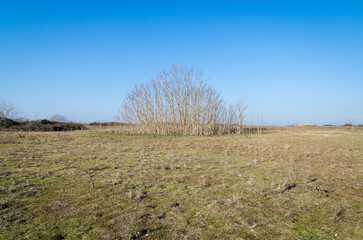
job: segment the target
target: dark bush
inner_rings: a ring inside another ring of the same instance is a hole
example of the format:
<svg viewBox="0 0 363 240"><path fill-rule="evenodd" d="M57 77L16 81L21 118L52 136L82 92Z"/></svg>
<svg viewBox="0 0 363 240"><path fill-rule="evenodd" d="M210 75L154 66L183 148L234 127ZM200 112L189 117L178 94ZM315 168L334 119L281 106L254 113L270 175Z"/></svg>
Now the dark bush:
<svg viewBox="0 0 363 240"><path fill-rule="evenodd" d="M52 124L52 122L46 119L41 120L39 121L41 125L42 124Z"/></svg>
<svg viewBox="0 0 363 240"><path fill-rule="evenodd" d="M0 127L5 128L9 128L13 126L19 125L19 123L8 118L0 118Z"/></svg>

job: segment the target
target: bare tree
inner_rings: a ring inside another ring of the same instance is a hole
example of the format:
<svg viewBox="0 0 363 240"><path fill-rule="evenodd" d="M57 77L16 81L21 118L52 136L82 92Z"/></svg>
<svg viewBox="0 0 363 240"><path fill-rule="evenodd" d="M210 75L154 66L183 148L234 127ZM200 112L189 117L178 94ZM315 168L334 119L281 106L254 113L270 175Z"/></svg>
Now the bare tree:
<svg viewBox="0 0 363 240"><path fill-rule="evenodd" d="M205 135L220 134L224 132L233 125L242 125L243 119L243 112L245 108L243 101L227 106L220 94L210 87L205 80L202 72L189 68L172 66L168 71L163 71L157 74L155 78L148 82L136 86L126 97L119 112L118 118L125 123L133 124L138 128L140 133L146 134L169 135Z"/></svg>
<svg viewBox="0 0 363 240"><path fill-rule="evenodd" d="M67 118L61 115L57 114L55 115L54 115L50 117L50 121L61 122L68 122Z"/></svg>
<svg viewBox="0 0 363 240"><path fill-rule="evenodd" d="M24 117L19 117L21 118L16 118L15 121L19 123L23 123L31 121L29 119Z"/></svg>
<svg viewBox="0 0 363 240"><path fill-rule="evenodd" d="M0 104L0 119L8 118L10 119L14 119L14 117L18 114L17 109L13 104L7 101L1 101Z"/></svg>
<svg viewBox="0 0 363 240"><path fill-rule="evenodd" d="M355 122L354 119L349 118L346 124L344 125L347 126L351 126L351 129L354 130L355 130L354 125Z"/></svg>

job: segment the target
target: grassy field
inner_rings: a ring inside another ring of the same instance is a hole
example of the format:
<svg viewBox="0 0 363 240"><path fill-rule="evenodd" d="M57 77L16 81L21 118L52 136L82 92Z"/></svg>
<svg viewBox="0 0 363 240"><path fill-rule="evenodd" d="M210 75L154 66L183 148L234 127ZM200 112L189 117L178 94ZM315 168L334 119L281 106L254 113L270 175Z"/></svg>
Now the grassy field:
<svg viewBox="0 0 363 240"><path fill-rule="evenodd" d="M105 130L95 130L52 133L28 132L0 132L0 239L363 239L363 131L330 128L290 129L286 128L249 136L182 137L124 136Z"/></svg>

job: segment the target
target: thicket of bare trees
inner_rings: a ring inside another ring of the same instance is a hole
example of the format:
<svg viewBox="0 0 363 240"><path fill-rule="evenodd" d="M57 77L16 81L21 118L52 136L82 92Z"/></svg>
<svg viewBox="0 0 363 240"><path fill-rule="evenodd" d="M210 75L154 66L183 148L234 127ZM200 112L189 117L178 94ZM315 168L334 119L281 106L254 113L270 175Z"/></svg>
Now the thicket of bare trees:
<svg viewBox="0 0 363 240"><path fill-rule="evenodd" d="M118 118L125 123L129 123L130 131L140 134L173 135L210 135L230 133L246 133L243 125L244 117L244 113L246 106L242 100L234 104L226 104L220 94L210 87L205 80L202 73L191 68L179 67L173 66L167 71L163 71L157 74L155 78L148 82L136 86L126 97L119 112Z"/></svg>

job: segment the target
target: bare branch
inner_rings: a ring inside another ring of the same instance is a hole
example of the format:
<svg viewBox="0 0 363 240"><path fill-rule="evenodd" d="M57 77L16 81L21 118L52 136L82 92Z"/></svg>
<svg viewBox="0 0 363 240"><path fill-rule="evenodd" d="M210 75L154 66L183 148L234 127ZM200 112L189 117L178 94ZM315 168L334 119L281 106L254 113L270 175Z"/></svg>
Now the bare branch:
<svg viewBox="0 0 363 240"><path fill-rule="evenodd" d="M126 97L119 112L119 119L125 123L132 124L138 128L140 133L147 134L168 135L172 134L183 135L207 135L216 134L221 125L223 125L222 132L236 125L241 126L244 118L243 114L245 106L243 101L227 106L219 93L209 86L203 76L202 72L190 68L172 66L168 71L163 71L157 74L155 78L148 82L135 87ZM227 129L224 124L228 124Z"/></svg>
<svg viewBox="0 0 363 240"><path fill-rule="evenodd" d="M11 103L7 101L1 101L0 104L0 119L5 118L14 119L18 112L15 106Z"/></svg>

